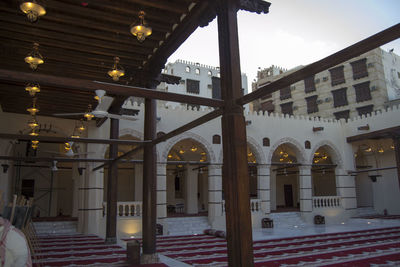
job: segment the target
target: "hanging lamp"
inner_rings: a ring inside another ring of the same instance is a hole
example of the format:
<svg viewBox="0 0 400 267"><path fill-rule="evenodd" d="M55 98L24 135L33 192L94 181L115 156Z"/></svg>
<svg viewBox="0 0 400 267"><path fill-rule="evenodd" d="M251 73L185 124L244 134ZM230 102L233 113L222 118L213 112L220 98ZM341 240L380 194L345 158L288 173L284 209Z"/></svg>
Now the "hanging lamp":
<svg viewBox="0 0 400 267"><path fill-rule="evenodd" d="M138 15L139 19L139 24L132 23L134 24L131 25L130 32L135 36L136 36L139 42L143 42L146 38L152 34L152 28L148 26L144 19L145 13L144 11L140 11Z"/></svg>
<svg viewBox="0 0 400 267"><path fill-rule="evenodd" d="M39 135L37 131L36 133L36 129L32 129L30 133L28 134L31 136L38 136Z"/></svg>
<svg viewBox="0 0 400 267"><path fill-rule="evenodd" d="M26 85L25 89L28 93L29 91L30 96L33 97L35 96L35 94L40 92L40 85L36 83L30 83Z"/></svg>
<svg viewBox="0 0 400 267"><path fill-rule="evenodd" d="M114 63L112 69L108 71L108 75L111 76L114 81L118 81L120 77L124 76L125 74L124 70L120 64L119 65L120 58L118 57L114 57Z"/></svg>
<svg viewBox="0 0 400 267"><path fill-rule="evenodd" d="M33 98L33 101L32 106L27 109L27 111L31 114L29 115L35 116L37 112L38 114L39 110L36 104L37 98L35 98L37 97Z"/></svg>
<svg viewBox="0 0 400 267"><path fill-rule="evenodd" d="M38 122L37 121L35 116L31 116L33 117L28 121L28 126L33 130L39 126Z"/></svg>
<svg viewBox="0 0 400 267"><path fill-rule="evenodd" d="M33 49L25 58L25 62L29 64L31 68L31 69L36 70L38 65L44 63L43 57L42 56L39 52L39 44L34 42Z"/></svg>
<svg viewBox="0 0 400 267"><path fill-rule="evenodd" d="M38 0L24 0L20 5L20 9L26 14L29 21L32 22L32 23L37 21L39 17L45 15L46 13L46 11L44 5Z"/></svg>
<svg viewBox="0 0 400 267"><path fill-rule="evenodd" d="M33 149L37 149L38 147L39 141L37 140L32 140L31 143L32 143L32 147Z"/></svg>
<svg viewBox="0 0 400 267"><path fill-rule="evenodd" d="M90 104L89 103L87 111L85 112L84 116L89 122L94 116L92 113L92 105Z"/></svg>
<svg viewBox="0 0 400 267"><path fill-rule="evenodd" d="M76 128L80 131L78 132L82 132L86 129L84 125L83 119L81 119L78 127Z"/></svg>

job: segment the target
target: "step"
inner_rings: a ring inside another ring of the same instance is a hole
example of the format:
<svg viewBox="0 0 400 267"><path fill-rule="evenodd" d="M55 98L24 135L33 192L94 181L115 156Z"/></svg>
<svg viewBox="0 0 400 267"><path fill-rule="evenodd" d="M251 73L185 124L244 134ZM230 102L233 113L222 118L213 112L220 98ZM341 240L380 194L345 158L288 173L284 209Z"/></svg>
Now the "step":
<svg viewBox="0 0 400 267"><path fill-rule="evenodd" d="M77 232L77 222L75 221L57 221L47 222L43 221L45 222L33 222L36 232L39 235L52 234L57 234L55 235L62 234L72 234Z"/></svg>

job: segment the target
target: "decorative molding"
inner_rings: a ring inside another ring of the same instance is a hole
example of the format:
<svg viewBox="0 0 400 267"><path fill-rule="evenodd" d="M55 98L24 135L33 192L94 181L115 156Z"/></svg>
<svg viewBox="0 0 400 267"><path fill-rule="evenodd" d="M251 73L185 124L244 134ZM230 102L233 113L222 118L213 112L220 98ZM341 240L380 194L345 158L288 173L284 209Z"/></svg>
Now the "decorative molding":
<svg viewBox="0 0 400 267"><path fill-rule="evenodd" d="M265 164L267 163L265 155L263 152L262 146L252 137L251 136L247 136L247 142L250 146L251 150L255 153L255 156L257 163L261 164Z"/></svg>
<svg viewBox="0 0 400 267"><path fill-rule="evenodd" d="M240 9L259 14L262 13L266 14L269 12L269 8L271 4L271 3L260 0L239 0L240 4Z"/></svg>
<svg viewBox="0 0 400 267"><path fill-rule="evenodd" d="M160 78L160 82L164 82L168 84L179 84L181 77L167 74L163 73L162 73Z"/></svg>

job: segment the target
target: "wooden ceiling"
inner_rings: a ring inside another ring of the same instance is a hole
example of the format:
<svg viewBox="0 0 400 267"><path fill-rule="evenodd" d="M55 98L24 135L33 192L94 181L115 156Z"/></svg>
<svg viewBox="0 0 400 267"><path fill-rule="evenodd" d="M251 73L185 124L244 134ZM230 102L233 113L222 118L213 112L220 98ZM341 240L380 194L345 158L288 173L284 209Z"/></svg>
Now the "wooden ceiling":
<svg viewBox="0 0 400 267"><path fill-rule="evenodd" d="M189 15L194 6L204 14L206 5L188 0L121 0L117 1L105 0L48 0L44 2L47 14L34 23L29 22L26 17L19 8L19 2L15 0L2 0L0 4L0 42L1 68L26 73L37 73L55 76L115 83L106 73L112 68L114 56L120 57L120 64L124 67L126 75L116 83L138 85L142 78L138 77L148 72L159 73L168 58L176 49L197 27L200 23L192 21L185 21L185 17ZM96 106L93 92L83 91L71 91L64 88L42 86L41 91L37 96L37 102L40 109L39 115L50 115L54 113L77 112L84 112L89 104ZM0 84L0 104L3 111L8 112L27 114L26 108L31 105L32 99L25 90L23 83L2 82ZM146 12L145 20L154 32L142 44L130 32L130 25L138 20L138 13L141 9ZM24 61L25 56L31 51L34 42L40 43L39 51L46 61L33 72ZM179 31L180 39L175 40L175 31Z"/></svg>

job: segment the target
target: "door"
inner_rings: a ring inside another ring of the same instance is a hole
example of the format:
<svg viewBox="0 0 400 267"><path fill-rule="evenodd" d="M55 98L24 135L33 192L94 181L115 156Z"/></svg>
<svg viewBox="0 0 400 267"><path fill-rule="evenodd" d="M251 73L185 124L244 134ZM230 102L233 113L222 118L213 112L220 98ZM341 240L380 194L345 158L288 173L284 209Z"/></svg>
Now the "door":
<svg viewBox="0 0 400 267"><path fill-rule="evenodd" d="M285 183L284 188L285 203L285 207L293 207L293 196L292 185L286 185Z"/></svg>

